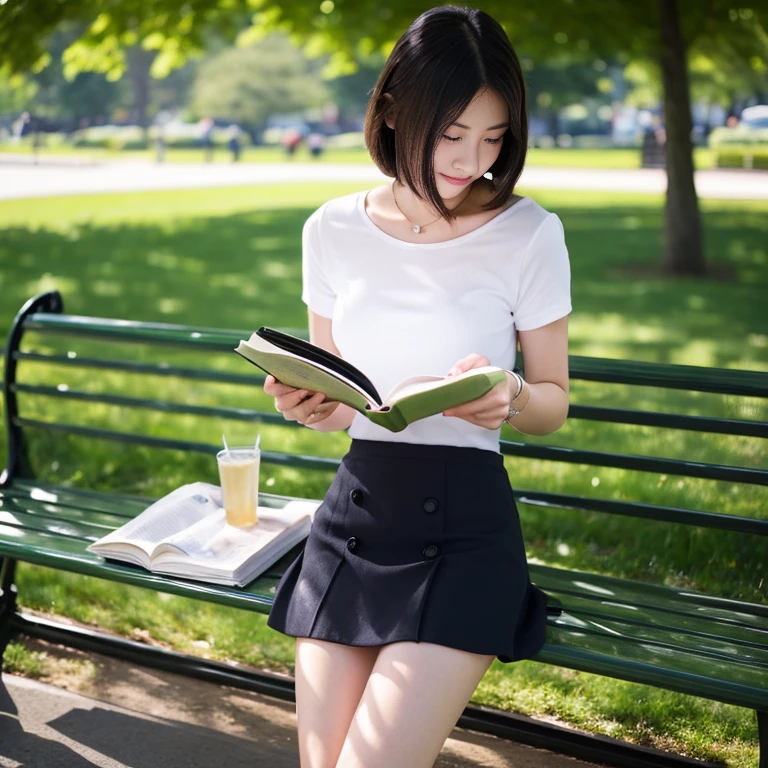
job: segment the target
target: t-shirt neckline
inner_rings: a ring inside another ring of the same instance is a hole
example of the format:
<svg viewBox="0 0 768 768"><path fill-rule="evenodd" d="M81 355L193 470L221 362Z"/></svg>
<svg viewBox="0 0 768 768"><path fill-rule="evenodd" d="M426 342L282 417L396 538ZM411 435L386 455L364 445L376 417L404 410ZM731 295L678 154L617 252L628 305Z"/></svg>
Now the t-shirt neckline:
<svg viewBox="0 0 768 768"><path fill-rule="evenodd" d="M401 240L383 231L369 216L365 207L365 201L370 190L365 190L358 193L357 208L360 213L365 224L369 228L382 239L397 247L412 250L437 250L462 244L488 229L501 220L506 218L514 211L533 198L524 197L489 220L467 233L451 239L434 243L414 243Z"/></svg>

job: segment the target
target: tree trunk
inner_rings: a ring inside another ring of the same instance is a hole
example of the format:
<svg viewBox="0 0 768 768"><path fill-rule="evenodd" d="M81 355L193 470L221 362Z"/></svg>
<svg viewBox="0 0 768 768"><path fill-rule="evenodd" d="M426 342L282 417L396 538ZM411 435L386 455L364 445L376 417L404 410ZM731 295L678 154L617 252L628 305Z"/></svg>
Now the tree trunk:
<svg viewBox="0 0 768 768"><path fill-rule="evenodd" d="M139 44L127 49L128 66L133 94L133 116L137 124L147 131L148 121L147 111L149 102L150 68L156 52L143 49Z"/></svg>
<svg viewBox="0 0 768 768"><path fill-rule="evenodd" d="M666 156L668 183L665 216L665 243L662 269L668 274L702 275L706 272L703 251L700 217L694 179L691 108L685 45L681 31L677 0L660 0L660 20L661 42L660 63L663 83L666 138Z"/></svg>

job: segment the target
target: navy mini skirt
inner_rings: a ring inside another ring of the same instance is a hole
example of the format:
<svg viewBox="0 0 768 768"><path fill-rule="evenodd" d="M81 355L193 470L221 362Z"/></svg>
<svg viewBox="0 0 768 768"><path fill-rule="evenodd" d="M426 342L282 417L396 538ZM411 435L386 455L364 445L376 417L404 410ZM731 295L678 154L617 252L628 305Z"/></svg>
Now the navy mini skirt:
<svg viewBox="0 0 768 768"><path fill-rule="evenodd" d="M316 514L305 548L280 579L267 625L289 636L314 638L352 646L377 646L402 641L427 642L498 657L504 663L534 656L545 642L547 597L530 583L519 517L501 454L475 448L354 440Z"/></svg>

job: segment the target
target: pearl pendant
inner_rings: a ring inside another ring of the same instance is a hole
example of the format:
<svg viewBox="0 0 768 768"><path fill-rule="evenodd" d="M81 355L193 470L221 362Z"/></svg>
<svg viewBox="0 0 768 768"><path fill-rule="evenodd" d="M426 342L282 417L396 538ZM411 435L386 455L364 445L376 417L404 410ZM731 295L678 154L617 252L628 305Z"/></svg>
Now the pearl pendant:
<svg viewBox="0 0 768 768"><path fill-rule="evenodd" d="M421 226L417 224L413 224L412 229L413 233L416 234L420 234L421 230Z"/></svg>

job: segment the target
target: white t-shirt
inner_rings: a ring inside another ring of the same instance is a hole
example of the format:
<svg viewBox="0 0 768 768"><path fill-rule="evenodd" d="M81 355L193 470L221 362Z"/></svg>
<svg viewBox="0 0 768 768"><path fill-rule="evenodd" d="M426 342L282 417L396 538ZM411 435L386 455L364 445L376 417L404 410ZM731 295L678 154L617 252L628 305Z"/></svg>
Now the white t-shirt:
<svg viewBox="0 0 768 768"><path fill-rule="evenodd" d="M309 217L303 229L303 301L314 313L332 319L332 336L343 358L358 368L371 380L383 398L401 380L418 374L445 375L456 362L473 352L486 356L494 366L511 369L515 366L517 330L535 330L571 313L570 270L561 221L530 198L523 198L474 231L445 242L426 244L404 242L383 232L370 218L365 209L366 191L330 200ZM396 434L356 414L348 434L358 439L472 447L499 452L499 430L489 430L461 419L440 414L415 422Z"/></svg>

